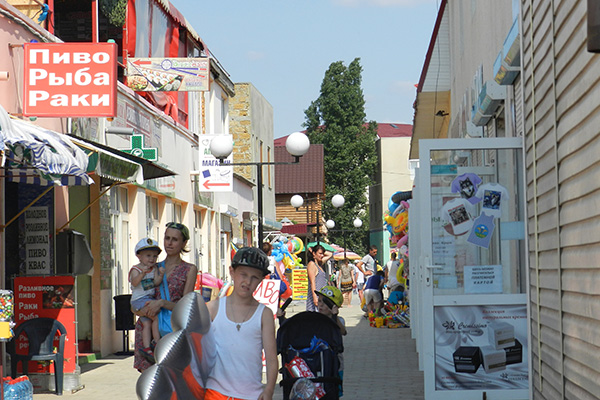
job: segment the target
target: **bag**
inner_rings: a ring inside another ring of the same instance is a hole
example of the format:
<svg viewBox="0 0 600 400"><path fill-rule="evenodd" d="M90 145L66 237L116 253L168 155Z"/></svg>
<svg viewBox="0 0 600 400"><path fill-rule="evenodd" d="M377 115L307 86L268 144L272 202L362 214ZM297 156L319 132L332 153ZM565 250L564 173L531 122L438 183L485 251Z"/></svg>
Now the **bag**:
<svg viewBox="0 0 600 400"><path fill-rule="evenodd" d="M158 327L161 338L162 337L169 333L173 332L171 324L171 317L172 311L162 307L158 316ZM166 276L162 282L160 286L161 298L170 301L170 298Z"/></svg>

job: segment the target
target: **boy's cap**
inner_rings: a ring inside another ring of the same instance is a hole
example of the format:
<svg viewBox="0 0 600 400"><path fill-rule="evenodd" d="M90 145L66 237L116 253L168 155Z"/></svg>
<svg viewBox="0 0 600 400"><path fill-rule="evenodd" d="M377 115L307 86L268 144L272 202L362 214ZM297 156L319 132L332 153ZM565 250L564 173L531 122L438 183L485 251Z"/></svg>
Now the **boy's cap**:
<svg viewBox="0 0 600 400"><path fill-rule="evenodd" d="M339 307L341 307L343 302L343 297L341 291L337 287L331 286L325 286L319 290L314 292L318 295L319 295L323 296L331 300L333 303Z"/></svg>
<svg viewBox="0 0 600 400"><path fill-rule="evenodd" d="M270 272L268 268L269 266L269 261L267 255L260 249L253 247L241 247L235 254L232 261L232 267L245 266L254 268L258 269L265 275L269 274Z"/></svg>
<svg viewBox="0 0 600 400"><path fill-rule="evenodd" d="M150 238L143 238L136 244L135 248L135 252L137 255L140 251L145 250L151 249L156 250L160 253L162 251L160 247L159 246L158 242Z"/></svg>

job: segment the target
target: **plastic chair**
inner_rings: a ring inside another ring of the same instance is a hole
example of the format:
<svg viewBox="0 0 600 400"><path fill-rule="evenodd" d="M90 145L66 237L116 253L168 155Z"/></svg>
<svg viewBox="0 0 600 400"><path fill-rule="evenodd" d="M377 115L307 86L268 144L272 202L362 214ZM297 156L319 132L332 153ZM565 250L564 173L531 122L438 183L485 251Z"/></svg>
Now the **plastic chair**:
<svg viewBox="0 0 600 400"><path fill-rule="evenodd" d="M52 318L35 318L26 321L17 326L10 351L11 355L11 375L14 380L16 376L18 362L22 361L23 373L26 376L28 372L28 364L30 360L37 361L54 361L56 395L63 395L64 363L64 352L66 333L66 329L62 323ZM15 353L15 342L21 333L25 333L29 343L27 355L19 354ZM58 330L60 333L59 344L56 354L54 350L53 342Z"/></svg>

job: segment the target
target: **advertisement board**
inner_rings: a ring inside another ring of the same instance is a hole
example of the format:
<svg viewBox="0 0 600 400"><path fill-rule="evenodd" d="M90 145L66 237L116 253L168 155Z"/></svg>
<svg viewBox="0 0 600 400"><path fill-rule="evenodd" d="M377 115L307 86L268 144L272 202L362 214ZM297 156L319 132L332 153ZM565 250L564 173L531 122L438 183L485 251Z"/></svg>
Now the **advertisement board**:
<svg viewBox="0 0 600 400"><path fill-rule="evenodd" d="M17 326L24 321L36 318L51 318L57 320L63 324L67 332L64 354L64 373L75 373L77 364L76 355L75 310L74 305L75 288L73 276L54 276L50 277L16 277L14 282L15 320ZM53 372L53 365L49 366L44 362L30 361L29 366L29 373L44 373ZM16 339L17 354L26 354L28 343L24 336ZM55 339L55 347L58 343L58 334Z"/></svg>
<svg viewBox="0 0 600 400"><path fill-rule="evenodd" d="M232 191L233 181L233 166L227 164L233 163L233 152L224 160L225 164L221 164L219 160L213 156L210 150L210 142L217 135L206 134L200 136L200 155L199 190L202 192L228 192Z"/></svg>
<svg viewBox="0 0 600 400"><path fill-rule="evenodd" d="M436 390L482 390L505 389L528 389L528 361L527 310L526 305L480 305L476 306L435 306L435 374Z"/></svg>
<svg viewBox="0 0 600 400"><path fill-rule="evenodd" d="M27 116L48 117L115 117L117 108L117 45L113 43L24 43L24 93L23 114Z"/></svg>
<svg viewBox="0 0 600 400"><path fill-rule="evenodd" d="M126 83L128 87L135 91L208 91L210 82L210 60L207 58L128 58L127 63L127 76Z"/></svg>

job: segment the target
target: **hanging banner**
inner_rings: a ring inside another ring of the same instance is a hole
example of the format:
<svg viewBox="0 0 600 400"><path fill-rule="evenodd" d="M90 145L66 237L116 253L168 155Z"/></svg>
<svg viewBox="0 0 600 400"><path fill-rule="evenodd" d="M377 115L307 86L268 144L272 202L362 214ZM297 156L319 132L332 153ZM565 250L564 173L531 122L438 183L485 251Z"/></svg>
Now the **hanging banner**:
<svg viewBox="0 0 600 400"><path fill-rule="evenodd" d="M133 91L208 91L210 82L210 62L209 58L129 58L127 61L127 84Z"/></svg>
<svg viewBox="0 0 600 400"><path fill-rule="evenodd" d="M24 93L23 114L27 116L48 117L115 117L117 109L117 45L113 43L24 43Z"/></svg>
<svg viewBox="0 0 600 400"><path fill-rule="evenodd" d="M75 310L74 305L74 276L54 276L52 277L16 277L14 281L15 317L15 322L17 326L24 321L42 317L55 319L63 324L67 333L64 352L64 373L74 373L77 365L76 354ZM31 361L29 367L29 373L43 373L54 372L54 365L49 366L42 363ZM28 343L24 338L17 339L17 353L26 354ZM58 346L58 333L55 339L55 346Z"/></svg>
<svg viewBox="0 0 600 400"><path fill-rule="evenodd" d="M517 305L435 306L435 375L436 390L499 390L528 389L528 362L527 309L525 304Z"/></svg>

